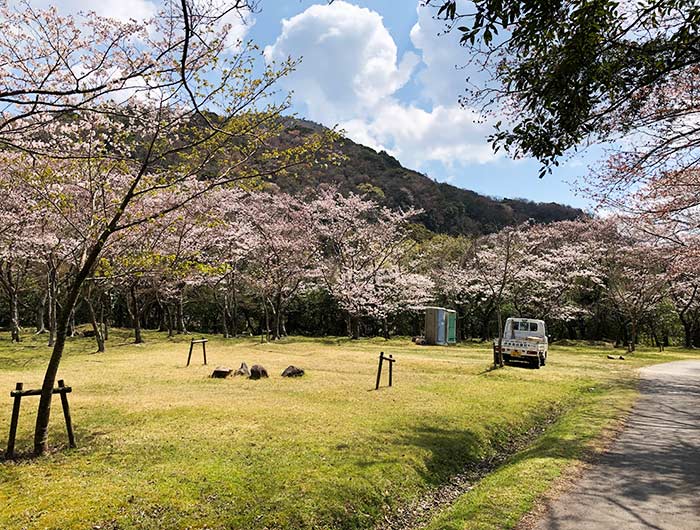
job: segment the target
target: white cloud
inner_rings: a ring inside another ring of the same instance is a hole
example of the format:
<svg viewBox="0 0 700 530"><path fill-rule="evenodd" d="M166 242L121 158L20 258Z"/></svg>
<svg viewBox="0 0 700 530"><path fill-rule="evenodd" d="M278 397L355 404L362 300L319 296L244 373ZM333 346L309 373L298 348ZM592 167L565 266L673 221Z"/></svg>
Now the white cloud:
<svg viewBox="0 0 700 530"><path fill-rule="evenodd" d="M86 0L64 0L59 3L53 1L39 0L34 4L40 7L44 8L52 6L56 6L60 12L64 14L93 11L102 16L118 19L123 21L134 20L140 21L153 17L158 12L158 5L154 2L147 0L101 0L97 2Z"/></svg>
<svg viewBox="0 0 700 530"><path fill-rule="evenodd" d="M155 4L146 0L105 0L98 2L79 2L87 5L84 9L90 9L94 10L100 15L121 20L128 20L132 19L140 21L153 17L157 12L157 8Z"/></svg>
<svg viewBox="0 0 700 530"><path fill-rule="evenodd" d="M80 12L85 13L92 11L103 17L113 18L125 22L132 20L139 22L156 17L158 13L164 6L162 1L154 0L101 0L97 2L86 0L62 0L59 5L55 1L43 0L34 0L37 6L43 8L55 6L61 14L76 14ZM228 51L232 53L239 49L241 43L245 38L250 29L255 23L255 19L249 9L231 10L218 21L218 29L229 24L229 31L225 43ZM174 6L177 10L179 4Z"/></svg>
<svg viewBox="0 0 700 530"><path fill-rule="evenodd" d="M285 80L286 86L295 91L295 99L306 104L308 118L327 123L348 120L370 112L386 98L394 93L408 81L419 58L413 53L406 53L402 60L398 61L396 44L383 24L382 17L376 12L341 1L337 1L332 4L311 6L302 13L282 22L282 31L275 43L265 49L265 56L268 62L285 60L288 56L303 58L299 68Z"/></svg>
<svg viewBox="0 0 700 530"><path fill-rule="evenodd" d="M412 43L422 53L423 67L417 77L428 105L400 101L397 92L412 78L420 58L410 51L399 60L397 46L378 13L338 0L331 5L312 5L302 13L282 22L282 31L275 43L264 50L267 62L285 60L288 56L304 58L298 70L284 81L286 88L294 91L295 102L304 106L300 113L313 120L329 125L339 124L352 140L379 150L385 150L410 167L423 170L430 162L439 162L451 169L459 165L490 162L496 158L485 139L491 129L477 112L457 106L457 96L464 86L465 74L455 68L456 61L464 55L464 49L454 44L456 40L437 36L442 23L432 20L429 10L418 8L419 20L411 32Z"/></svg>
<svg viewBox="0 0 700 530"><path fill-rule="evenodd" d="M239 49L241 44L245 39L247 34L255 23L255 19L252 13L247 9L239 11L233 10L225 15L220 22L220 26L227 24L229 25L229 29L226 41L227 48L230 52L234 52Z"/></svg>
<svg viewBox="0 0 700 530"><path fill-rule="evenodd" d="M460 46L458 32L445 34L446 27L445 22L434 18L434 9L421 6L419 2L417 9L418 20L411 30L410 35L411 41L416 49L420 50L424 67L418 74L418 79L422 87L422 93L424 97L435 104L442 105L453 105L464 92L466 78L475 72L466 67L467 53L464 47Z"/></svg>
<svg viewBox="0 0 700 530"><path fill-rule="evenodd" d="M490 126L485 124L478 113L456 106L436 106L430 112L411 105L405 105L395 102L388 102L379 109L374 117L361 120L354 120L341 124L351 139L377 149L384 149L411 168L424 168L427 162L434 161L441 162L448 168L467 163L486 163L494 160L494 154L484 139L490 130Z"/></svg>

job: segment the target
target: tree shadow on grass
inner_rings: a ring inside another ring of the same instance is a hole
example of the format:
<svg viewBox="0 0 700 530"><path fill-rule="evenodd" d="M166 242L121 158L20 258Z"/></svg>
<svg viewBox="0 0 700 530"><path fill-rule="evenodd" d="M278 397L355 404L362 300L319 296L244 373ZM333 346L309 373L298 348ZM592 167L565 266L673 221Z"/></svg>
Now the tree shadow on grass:
<svg viewBox="0 0 700 530"><path fill-rule="evenodd" d="M591 411L578 411L577 422L566 428L552 428L560 417L562 410L554 409L544 411L527 425L519 427L511 425L494 428L486 435L467 429L453 429L423 424L400 436L395 444L420 448L425 452L424 467L418 470L424 482L431 487L446 486L456 475L465 475L477 480L503 463L518 463L532 458L578 459L587 460L595 458L592 450L585 450L586 445L594 435L580 427L606 421L612 416L621 416L625 411L611 405L606 413Z"/></svg>
<svg viewBox="0 0 700 530"><path fill-rule="evenodd" d="M438 486L444 483L456 474L464 471L468 468L476 469L488 452L488 442L483 437L467 429L451 429L422 424L399 438L396 444L415 447L427 452L424 469L419 471L424 482L432 486Z"/></svg>

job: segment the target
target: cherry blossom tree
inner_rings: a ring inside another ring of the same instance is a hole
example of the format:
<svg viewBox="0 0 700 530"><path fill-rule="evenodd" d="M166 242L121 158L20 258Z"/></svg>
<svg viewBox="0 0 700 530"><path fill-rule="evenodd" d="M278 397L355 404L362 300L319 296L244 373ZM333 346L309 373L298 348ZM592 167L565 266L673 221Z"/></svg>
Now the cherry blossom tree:
<svg viewBox="0 0 700 530"><path fill-rule="evenodd" d="M523 238L523 232L526 227L521 225L516 227L507 227L497 233L481 238L475 239L467 255L466 263L474 271L473 280L474 287L480 289L488 297L495 308L498 322L498 346L494 350L494 366L503 366L502 345L502 331L503 327L502 308L504 298L512 291L525 257L525 248Z"/></svg>
<svg viewBox="0 0 700 530"><path fill-rule="evenodd" d="M608 240L602 262L604 268L606 287L605 293L615 310L621 317L626 327L628 348L630 352L635 350L641 322L654 312L655 308L667 295L667 284L662 257L663 250L658 248L653 242L636 239L632 235L618 233L616 239Z"/></svg>
<svg viewBox="0 0 700 530"><path fill-rule="evenodd" d="M692 348L696 346L695 339L700 328L700 277L697 271L691 271L684 262L680 268L673 265L667 269L667 276L669 295L684 331L683 343L686 348Z"/></svg>
<svg viewBox="0 0 700 530"><path fill-rule="evenodd" d="M3 199L0 203L0 288L8 298L10 310L11 341L21 342L21 326L20 315L21 295L32 276L36 275L37 267L41 261L41 256L48 253L56 244L56 234L52 226L53 217L44 215L42 206L36 198L29 197L22 191L22 183L6 172L0 174L0 195Z"/></svg>
<svg viewBox="0 0 700 530"><path fill-rule="evenodd" d="M44 127L77 111L103 112L99 109L104 100L122 100L154 92L171 92L174 82L182 85L194 105L201 109L210 96L205 93L199 93L193 75L201 66L227 47L248 44L231 42L228 32L232 16L243 19L257 8L257 0L233 0L225 3L182 0L166 2L152 19L127 22L100 16L90 11L73 16L62 16L55 7L43 10L34 8L29 1L11 2L1 0L0 5L0 93L0 145L17 147L22 150L31 149L30 138L42 133ZM231 69L224 74L235 82L239 73Z"/></svg>
<svg viewBox="0 0 700 530"><path fill-rule="evenodd" d="M167 12L144 24L122 24L92 16L80 22L68 17L59 17L54 11L32 14L12 28L14 47L25 51L17 55L6 38L0 55L13 57L4 68L13 84L0 90L0 96L9 106L2 122L3 161L14 178L20 178L49 208L60 215L76 235L78 259L61 298L57 319L56 338L43 382L35 432L34 449L38 455L47 450L52 391L62 356L70 320L86 280L92 275L109 240L118 233L146 223L179 208L211 190L243 180L260 178L303 163L326 142L319 137L284 149L275 148L270 141L284 125L279 117L288 102L274 103L269 98L275 82L293 67L292 63L270 66L256 79L250 74L256 52L253 46L243 46L232 55L227 45L228 26L219 24L223 11L217 4L182 2L180 6L166 4ZM94 207L77 212L70 193L86 189ZM172 199L157 212L141 208L145 200L167 192ZM63 68L63 64L82 64L89 74L85 78ZM67 35L56 52L51 35ZM127 80L142 80L136 88L116 72L129 71ZM6 7L10 21L21 16ZM73 113L51 112L69 108Z"/></svg>
<svg viewBox="0 0 700 530"><path fill-rule="evenodd" d="M347 314L350 334L355 340L360 336L360 318L367 316L384 319L394 311L396 306L419 305L424 299L420 286L427 287L427 280L406 273L411 271L401 267L413 245L408 223L419 212L413 209L403 212L381 207L375 202L354 194L344 196L333 190L323 190L313 204L315 220L314 228L319 237L323 255L321 273L325 287Z"/></svg>
<svg viewBox="0 0 700 530"><path fill-rule="evenodd" d="M264 313L267 334L271 328L273 340L280 339L283 333L284 315L289 303L299 290L318 276L319 248L315 235L309 228L313 226L313 218L312 211L308 204L299 199L286 194L253 193L246 197L245 204L246 221L251 227L249 238L254 238L250 244L251 250L247 257L247 277L253 288L259 293Z"/></svg>
<svg viewBox="0 0 700 530"><path fill-rule="evenodd" d="M631 166L625 155L620 155L612 160L605 172L599 175L596 184L603 204L620 212L619 220L635 238L646 242L647 246L654 249L649 255L665 270L669 296L684 329L684 342L687 347L692 346L694 330L697 326L698 310L696 279L698 271L696 265L700 256L700 171L692 164L686 168L667 170L662 163L648 171L645 167ZM631 186L637 187L632 193L626 190Z"/></svg>
<svg viewBox="0 0 700 530"><path fill-rule="evenodd" d="M390 335L388 323L389 318L407 313L411 313L421 310L432 302L434 295L434 285L429 276L419 273L409 271L416 270L416 265L410 262L403 264L400 263L377 271L376 280L372 285L375 298L379 301L374 308L374 316L382 321L384 338L389 339Z"/></svg>
<svg viewBox="0 0 700 530"><path fill-rule="evenodd" d="M239 301L242 289L247 282L246 267L248 258L258 241L247 210L250 199L246 200L247 192L241 189L222 188L200 199L207 229L199 238L201 265L190 280L194 286L206 286L212 289L214 300L220 312L221 323L224 337L237 336L239 329Z"/></svg>
<svg viewBox="0 0 700 530"><path fill-rule="evenodd" d="M522 262L519 266L517 276L510 291L509 297L517 312L522 316L552 320L568 321L580 317L586 310L576 303L576 295L602 284L602 272L599 266L599 262L602 251L598 237L600 222L587 219L575 221L568 221L532 226L523 234L525 245Z"/></svg>

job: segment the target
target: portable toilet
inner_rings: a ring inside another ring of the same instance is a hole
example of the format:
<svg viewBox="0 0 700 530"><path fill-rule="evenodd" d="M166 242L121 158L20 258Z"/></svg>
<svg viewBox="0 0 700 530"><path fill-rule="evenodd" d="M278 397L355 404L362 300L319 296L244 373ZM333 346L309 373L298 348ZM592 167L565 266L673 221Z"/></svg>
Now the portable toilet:
<svg viewBox="0 0 700 530"><path fill-rule="evenodd" d="M457 316L457 312L454 310L446 309L447 325L447 344L456 344L457 340L456 338Z"/></svg>
<svg viewBox="0 0 700 530"><path fill-rule="evenodd" d="M425 307L425 338L427 344L436 345L447 345L447 311L445 308L437 307Z"/></svg>

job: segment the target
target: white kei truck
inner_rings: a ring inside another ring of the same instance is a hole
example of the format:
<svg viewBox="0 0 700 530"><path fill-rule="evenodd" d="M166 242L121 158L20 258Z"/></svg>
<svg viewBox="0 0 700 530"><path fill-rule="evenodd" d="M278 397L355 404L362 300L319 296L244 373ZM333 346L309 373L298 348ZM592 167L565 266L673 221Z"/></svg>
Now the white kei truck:
<svg viewBox="0 0 700 530"><path fill-rule="evenodd" d="M504 363L515 361L523 361L538 369L546 364L548 349L548 339L544 321L524 318L507 318L501 340L501 349ZM494 352L498 352L499 344L499 339L494 339Z"/></svg>

